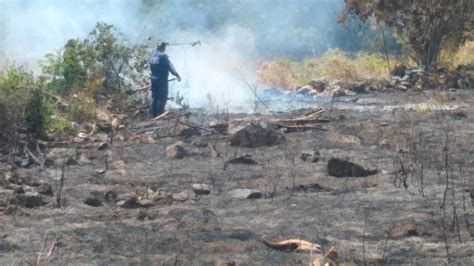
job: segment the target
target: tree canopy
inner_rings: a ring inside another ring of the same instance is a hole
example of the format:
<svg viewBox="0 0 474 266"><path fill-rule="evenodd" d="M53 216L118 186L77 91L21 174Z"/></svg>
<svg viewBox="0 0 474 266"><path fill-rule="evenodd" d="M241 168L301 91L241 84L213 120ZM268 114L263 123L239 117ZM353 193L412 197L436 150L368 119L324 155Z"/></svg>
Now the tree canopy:
<svg viewBox="0 0 474 266"><path fill-rule="evenodd" d="M397 35L410 47L412 52L410 56L419 64L428 69L437 67L440 51L449 47L457 48L467 39L472 38L473 27L474 23L474 1L470 0L345 0L346 5L340 18L340 22L346 22L349 16L355 16L359 18L363 21L370 21L374 23L386 25L394 29Z"/></svg>

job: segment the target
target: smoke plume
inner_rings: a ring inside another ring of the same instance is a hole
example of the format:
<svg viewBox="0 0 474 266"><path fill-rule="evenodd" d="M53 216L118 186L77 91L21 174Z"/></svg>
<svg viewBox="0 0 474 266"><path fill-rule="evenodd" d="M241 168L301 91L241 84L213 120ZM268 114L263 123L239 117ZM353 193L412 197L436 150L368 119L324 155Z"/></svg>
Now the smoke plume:
<svg viewBox="0 0 474 266"><path fill-rule="evenodd" d="M244 80L256 85L255 68L259 61L275 57L289 57L300 60L306 56L320 54L335 44L334 36L339 30L335 22L341 6L341 1L331 0L201 0L61 0L0 0L0 65L15 63L27 66L32 69L37 68L37 61L47 53L59 51L70 38L85 38L98 21L115 25L133 43L145 42L150 36L154 42L165 41L177 43L201 40L202 45L197 47L183 46L170 46L168 52L173 63L184 79L181 83L174 82L170 87L173 93L180 92L192 107L212 106L221 108L252 107L254 96Z"/></svg>

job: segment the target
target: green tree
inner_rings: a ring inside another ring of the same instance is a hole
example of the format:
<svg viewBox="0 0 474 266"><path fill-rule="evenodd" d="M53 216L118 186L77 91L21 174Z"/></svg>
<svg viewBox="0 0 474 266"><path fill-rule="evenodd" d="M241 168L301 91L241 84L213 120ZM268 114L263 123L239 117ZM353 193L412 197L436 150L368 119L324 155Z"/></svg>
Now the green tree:
<svg viewBox="0 0 474 266"><path fill-rule="evenodd" d="M440 52L444 49L451 47L458 48L466 39L473 30L474 16L474 1L470 0L345 0L345 8L340 18L340 22L345 22L349 16L355 16L364 21L368 20L374 23L382 24L394 29L398 36L410 47L411 51L410 55L418 64L423 66L427 69L437 68Z"/></svg>

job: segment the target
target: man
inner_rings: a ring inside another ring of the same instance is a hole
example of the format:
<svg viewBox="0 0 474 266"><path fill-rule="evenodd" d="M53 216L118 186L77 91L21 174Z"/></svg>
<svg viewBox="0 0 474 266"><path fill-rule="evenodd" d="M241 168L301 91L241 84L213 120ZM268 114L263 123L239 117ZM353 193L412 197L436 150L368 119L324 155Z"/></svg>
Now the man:
<svg viewBox="0 0 474 266"><path fill-rule="evenodd" d="M163 113L164 113L165 107L168 97L168 77L170 72L176 77L178 81L181 81L181 78L170 61L168 57L165 53L167 43L163 42L157 47L156 52L152 55L149 61L151 72L151 85L153 102L152 103L152 113L153 117L155 117Z"/></svg>

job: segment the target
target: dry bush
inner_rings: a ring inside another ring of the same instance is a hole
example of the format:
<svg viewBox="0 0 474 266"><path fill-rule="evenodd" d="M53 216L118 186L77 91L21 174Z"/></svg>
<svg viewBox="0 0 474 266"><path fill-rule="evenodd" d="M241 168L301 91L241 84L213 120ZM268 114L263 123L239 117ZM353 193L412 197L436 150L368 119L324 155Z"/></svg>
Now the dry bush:
<svg viewBox="0 0 474 266"><path fill-rule="evenodd" d="M299 72L297 64L288 59L276 59L278 60L269 61L262 64L259 68L257 72L262 83L268 86L279 88L283 88L296 89L298 82L298 78Z"/></svg>
<svg viewBox="0 0 474 266"><path fill-rule="evenodd" d="M455 68L460 65L473 65L474 63L474 41L473 41L465 43L462 47L461 46L458 50L452 51L445 51L441 52L440 65L447 68Z"/></svg>
<svg viewBox="0 0 474 266"><path fill-rule="evenodd" d="M273 87L293 90L305 84L314 79L324 79L329 82L339 80L350 83L369 79L372 80L385 80L388 76L389 72L386 58L380 54L374 54L360 53L353 56L336 49L328 51L320 57L307 58L303 62L299 63L288 60L278 60L267 62L261 65L258 72L261 82L265 85ZM389 58L392 68L401 63L400 59L393 58Z"/></svg>

